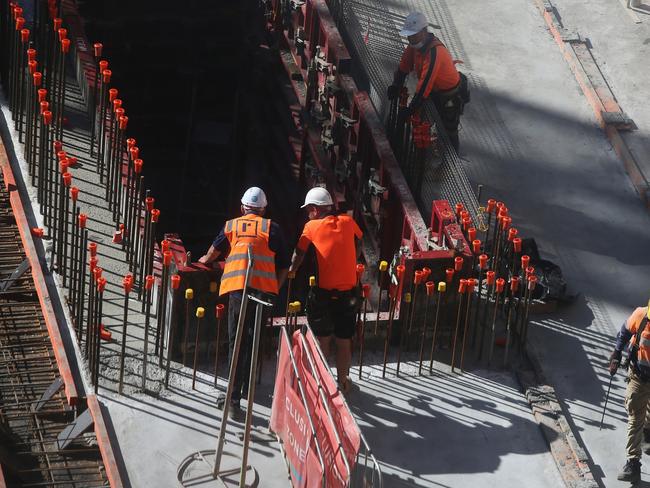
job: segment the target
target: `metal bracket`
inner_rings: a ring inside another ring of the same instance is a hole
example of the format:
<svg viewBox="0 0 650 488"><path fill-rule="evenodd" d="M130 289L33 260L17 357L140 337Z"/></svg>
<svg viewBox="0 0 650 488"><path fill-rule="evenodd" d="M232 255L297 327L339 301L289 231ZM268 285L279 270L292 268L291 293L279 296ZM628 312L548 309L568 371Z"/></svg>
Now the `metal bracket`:
<svg viewBox="0 0 650 488"><path fill-rule="evenodd" d="M61 377L57 377L52 383L45 391L40 398L34 407L34 412L38 412L62 387L64 383Z"/></svg>
<svg viewBox="0 0 650 488"><path fill-rule="evenodd" d="M622 111L612 112L602 111L601 114L603 118L604 124L611 125L621 130L633 130L637 129L635 122L631 119Z"/></svg>
<svg viewBox="0 0 650 488"><path fill-rule="evenodd" d="M0 281L0 291L7 291L31 266L29 261L26 257L20 264L12 273L10 277L5 280Z"/></svg>
<svg viewBox="0 0 650 488"><path fill-rule="evenodd" d="M62 450L69 446L72 442L89 429L94 423L93 418L89 409L87 409L61 432L57 438L57 446L59 450Z"/></svg>

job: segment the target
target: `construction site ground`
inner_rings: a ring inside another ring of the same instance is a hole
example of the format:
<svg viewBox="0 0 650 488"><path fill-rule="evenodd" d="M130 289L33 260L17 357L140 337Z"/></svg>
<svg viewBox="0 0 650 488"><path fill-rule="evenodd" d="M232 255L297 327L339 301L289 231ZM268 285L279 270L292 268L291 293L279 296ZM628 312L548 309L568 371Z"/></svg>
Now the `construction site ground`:
<svg viewBox="0 0 650 488"><path fill-rule="evenodd" d="M483 185L483 194L506 202L523 236L535 238L544 257L559 265L578 298L550 314L532 316L529 338L546 381L554 386L577 441L586 449L594 482L607 487L626 486L616 481L616 473L625 460L624 375L615 377L603 430L598 429L609 377L606 367L617 329L634 307L644 304L650 294L650 216L628 178L545 23L535 1L495 0L408 0L383 3L398 28L409 9L423 11L471 79L472 99L462 120L461 155L472 182ZM353 368L356 385L348 398L352 410L382 467L385 487L546 487L563 485L562 475L547 445L553 433L543 436L513 371L471 363L464 374L452 373L439 362L434 375L417 376L413 354L399 379L391 362L386 379L381 379L379 356L371 353L361 381ZM187 370L175 373L169 391L152 384L153 395L137 392L137 352L142 350L142 320L139 304L133 300L128 348L134 354L127 395L116 395L113 358L117 345L110 345L104 358L99 398L105 406L131 486L177 486L177 469L185 457L196 451L215 448L220 413L215 406L216 393L207 376L200 377L198 392L191 390ZM650 16L637 11L638 23L619 0L600 0L596 2L559 0L553 3L567 25L592 39L594 53L621 106L636 123L639 130L624 135L641 166L648 171L650 116L644 88L650 78ZM91 195L104 194L85 147L88 134L69 133L69 152L83 163L74 176L91 210L88 227L100 243L100 263L109 279L104 323L119 342L123 293L118 285L125 272L122 249L110 242L113 229L108 211ZM289 486L277 443L266 433L274 360L267 360L255 407L255 426L250 461L263 476L260 487ZM233 422L226 451L238 452L237 426ZM650 471L643 470L643 479L650 480ZM369 43L382 43L381 39L369 37Z"/></svg>

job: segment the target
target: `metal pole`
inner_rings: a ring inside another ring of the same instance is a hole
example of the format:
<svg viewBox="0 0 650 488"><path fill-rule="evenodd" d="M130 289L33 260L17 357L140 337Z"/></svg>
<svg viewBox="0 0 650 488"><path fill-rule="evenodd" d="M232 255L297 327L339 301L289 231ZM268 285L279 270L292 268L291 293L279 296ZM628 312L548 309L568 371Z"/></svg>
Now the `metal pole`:
<svg viewBox="0 0 650 488"><path fill-rule="evenodd" d="M249 244L247 251L248 255L248 262L247 266L240 310L237 327L237 331L231 361L229 376L229 380L225 398L217 446L215 456L215 463L213 471L213 477L218 478L225 438L228 414L234 386L235 372L239 356L243 333L245 317L248 303L248 292L249 280L253 263L252 250Z"/></svg>

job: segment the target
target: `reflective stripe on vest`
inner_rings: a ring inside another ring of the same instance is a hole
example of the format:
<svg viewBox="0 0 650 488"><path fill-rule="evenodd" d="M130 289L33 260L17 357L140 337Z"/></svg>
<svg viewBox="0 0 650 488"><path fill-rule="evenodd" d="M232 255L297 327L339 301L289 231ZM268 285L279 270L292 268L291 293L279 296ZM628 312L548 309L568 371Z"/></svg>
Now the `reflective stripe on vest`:
<svg viewBox="0 0 650 488"><path fill-rule="evenodd" d="M253 214L249 214L242 217L227 221L224 227L224 233L230 244L231 250L225 261L224 273L221 278L220 295L233 291L242 290L245 284L245 278L248 265L248 248L250 247L253 264L249 278L249 287L265 292L278 294L278 286L275 267L275 254L269 247L269 233L271 225L270 220Z"/></svg>

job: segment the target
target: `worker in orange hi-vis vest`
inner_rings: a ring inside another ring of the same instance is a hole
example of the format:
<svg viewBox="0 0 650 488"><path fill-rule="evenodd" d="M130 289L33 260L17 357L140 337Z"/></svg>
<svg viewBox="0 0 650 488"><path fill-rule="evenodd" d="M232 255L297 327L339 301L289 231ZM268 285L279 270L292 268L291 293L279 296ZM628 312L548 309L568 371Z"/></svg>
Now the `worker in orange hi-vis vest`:
<svg viewBox="0 0 650 488"><path fill-rule="evenodd" d="M329 355L332 336L336 339L336 358L338 382L341 389L345 394L352 387L349 375L352 351L352 338L355 333L356 315L361 303L357 285L356 262L360 247L357 245L362 236L362 232L352 217L344 214L335 214L332 197L325 188L317 187L308 191L303 208L307 208L309 220L305 225L295 250L291 263L290 272L295 273L302 263L305 255L311 246L315 251L318 271L315 284L311 287L307 298L306 311L308 321L326 357Z"/></svg>
<svg viewBox="0 0 650 488"><path fill-rule="evenodd" d="M623 325L618 334L615 348L610 357L609 372L613 376L616 372L620 363L623 349L628 346L629 355L628 384L625 397L625 406L628 414L626 454L628 460L618 476L618 480L634 483L640 483L642 447L645 443L644 450L648 454L648 441L650 441L650 433L647 418L650 394L650 300L648 306L636 308Z"/></svg>
<svg viewBox="0 0 650 488"><path fill-rule="evenodd" d="M233 353L248 264L248 247L252 248L253 266L250 273L248 288L249 293L277 295L287 275L289 256L285 241L278 224L264 217L267 206L266 194L259 188L251 187L244 194L241 200L241 217L227 221L205 255L198 259L200 263L207 264L215 260L220 256L226 255L224 272L221 278L220 295L228 295L229 365ZM236 369L230 411L234 419L241 417L240 399L247 394L254 328L255 310L255 302L249 301L247 307L241 346ZM217 401L218 407L222 409L226 394L221 394Z"/></svg>
<svg viewBox="0 0 650 488"><path fill-rule="evenodd" d="M450 53L443 43L434 35L427 30L428 23L426 17L421 12L413 12L408 15L400 34L408 38L409 44L402 55L398 69L395 73L393 83L388 89L387 95L391 100L399 96L400 89L409 73L415 72L418 78L416 90L407 110L407 115L411 115L419 109L427 98L433 102L440 116L444 127L454 148L458 151L459 147L458 128L464 104L469 102L469 91L466 77L457 70L453 59Z"/></svg>

